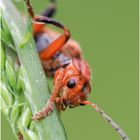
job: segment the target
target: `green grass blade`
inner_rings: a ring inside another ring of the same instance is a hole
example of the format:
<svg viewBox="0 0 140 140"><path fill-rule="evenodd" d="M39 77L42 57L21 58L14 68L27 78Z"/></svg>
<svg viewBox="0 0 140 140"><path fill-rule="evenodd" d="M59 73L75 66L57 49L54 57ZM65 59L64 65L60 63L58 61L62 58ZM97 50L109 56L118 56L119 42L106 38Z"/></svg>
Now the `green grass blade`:
<svg viewBox="0 0 140 140"><path fill-rule="evenodd" d="M35 48L35 44L32 35L31 24L29 19L26 26L23 22L21 16L9 0L2 0L2 4L1 6L4 19L6 22L11 33L13 39L14 45L15 43L17 53L19 57L21 65L22 65L24 78L25 88L26 90L25 95L27 99L33 114L34 114L40 110L45 106L50 95L48 90L47 81L43 70L39 59L38 54ZM36 124L36 128L39 136L39 140L66 140L66 134L63 126L59 117L59 115L56 109L55 110L51 115L40 121L35 123ZM29 131L28 135L33 136L31 135L36 136L31 132L33 131ZM25 36L28 35L27 37Z"/></svg>

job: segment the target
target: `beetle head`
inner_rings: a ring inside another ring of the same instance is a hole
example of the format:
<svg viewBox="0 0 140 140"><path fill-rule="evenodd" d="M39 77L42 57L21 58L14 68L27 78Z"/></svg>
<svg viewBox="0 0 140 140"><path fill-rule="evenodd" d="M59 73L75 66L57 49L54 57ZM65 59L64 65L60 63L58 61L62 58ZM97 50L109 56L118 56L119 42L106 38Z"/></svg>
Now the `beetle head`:
<svg viewBox="0 0 140 140"><path fill-rule="evenodd" d="M90 77L90 73L89 68L86 62L84 62L80 60L73 60L72 64L66 67L64 72L66 76L65 77L62 81L61 94L62 103L66 106L69 106L71 108L79 105L83 105L80 103L82 102L88 99L87 98L91 90L90 83L89 84ZM81 68L81 69L78 68L82 67Z"/></svg>

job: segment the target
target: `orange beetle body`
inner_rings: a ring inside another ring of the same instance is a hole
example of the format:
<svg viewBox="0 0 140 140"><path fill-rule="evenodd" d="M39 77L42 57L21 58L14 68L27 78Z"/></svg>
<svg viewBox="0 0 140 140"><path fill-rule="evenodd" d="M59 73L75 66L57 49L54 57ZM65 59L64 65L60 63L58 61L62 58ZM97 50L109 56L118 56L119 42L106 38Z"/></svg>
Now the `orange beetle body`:
<svg viewBox="0 0 140 140"><path fill-rule="evenodd" d="M67 43L60 47L60 51L58 48L57 51L52 56L46 59L45 60L42 56L41 60L43 67L45 71L48 76L52 76L54 80L54 88L51 97L49 101L49 108L44 115L45 116L48 112L52 110L52 103L54 102L59 110L65 110L68 106L71 108L75 107L82 104L83 101L87 100L88 94L89 94L91 90L89 82L90 80L90 70L88 64L83 60L81 50L78 43L72 39L70 39ZM41 54L48 47L51 42L60 36L60 33L54 31L50 29L47 29L44 24L33 23L33 31L37 47L38 52ZM34 119L38 119L44 116L37 113ZM54 44L54 48L51 48L51 52L53 49L57 49L56 48ZM47 50L49 54L50 51ZM45 55L46 57L46 52Z"/></svg>
<svg viewBox="0 0 140 140"><path fill-rule="evenodd" d="M84 61L82 57L80 48L77 42L71 39L70 38L70 33L68 29L63 25L55 20L51 18L48 17L53 14L55 0L51 0L51 2L53 2L43 16L35 16L31 6L30 4L30 0L25 0L30 15L33 20L33 32L36 43L36 46L45 71L49 76L53 76L54 82L54 87L50 98L48 102L46 107L41 110L41 111L36 113L32 118L34 120L38 120L43 118L47 116L49 112L53 112L53 103L57 104L56 105L59 110L65 110L67 106L68 107L72 108L81 105L91 105L95 110L97 112L113 127L123 140L129 140L128 136L125 133L104 111L95 104L87 100L89 94L91 90L89 80L90 82L90 70L88 64ZM63 29L64 33L62 35L47 28L45 28L45 27L46 22L48 24L52 24L62 29ZM22 139L22 134L21 136L19 132L19 139Z"/></svg>
<svg viewBox="0 0 140 140"><path fill-rule="evenodd" d="M82 60L81 53L82 53L78 43L72 39L69 39L66 44L62 44L62 47L61 45L59 50L59 47L56 52L50 57L48 58L50 59L45 59L41 58L43 67L48 77L49 76L53 76L55 72L58 68L62 67L68 64L70 59L75 58L80 60L81 58ZM53 31L52 29L46 28L44 24L40 24L34 23L33 25L33 29L34 37L36 42L36 46L39 53L42 51L43 52L45 48L49 49L46 47L54 40L60 36L60 33ZM55 46L49 50L47 50L48 54L49 55L55 48L56 50ZM47 55L45 52L45 56Z"/></svg>

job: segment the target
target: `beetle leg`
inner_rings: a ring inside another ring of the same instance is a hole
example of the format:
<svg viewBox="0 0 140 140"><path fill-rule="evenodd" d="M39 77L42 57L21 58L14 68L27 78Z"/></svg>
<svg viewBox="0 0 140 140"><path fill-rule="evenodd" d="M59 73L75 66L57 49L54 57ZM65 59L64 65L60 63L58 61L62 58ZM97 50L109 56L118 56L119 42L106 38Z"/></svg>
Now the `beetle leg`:
<svg viewBox="0 0 140 140"><path fill-rule="evenodd" d="M40 16L36 16L34 19L34 21L43 23L52 24L60 28L61 29L63 29L64 33L55 40L39 54L41 59L44 60L50 59L53 55L63 47L70 37L70 33L68 29L63 25L59 22L55 20L48 17Z"/></svg>
<svg viewBox="0 0 140 140"><path fill-rule="evenodd" d="M28 12L35 23L39 23L38 22L40 23L51 24L63 30L65 32L62 35L55 40L45 49L39 54L41 59L44 60L50 59L55 53L61 49L68 40L70 37L70 33L68 29L63 25L59 22L51 18L43 16L35 16L31 5L30 2L30 0L25 0L27 6Z"/></svg>
<svg viewBox="0 0 140 140"><path fill-rule="evenodd" d="M60 87L61 87L61 83L63 76L63 69L59 69L56 73L57 74L56 77L53 91L51 96L47 103L47 104L41 111L36 113L32 118L34 120L39 120L44 118L49 115L50 112L53 112L53 105L56 100L57 96L58 96Z"/></svg>
<svg viewBox="0 0 140 140"><path fill-rule="evenodd" d="M41 59L43 60L47 60L51 58L56 52L60 51L60 50L64 45L67 41L69 37L67 37L67 34L69 34L69 33L65 33L59 37L50 44L49 44L47 48L46 47L43 51L39 52L41 53L39 54Z"/></svg>
<svg viewBox="0 0 140 140"><path fill-rule="evenodd" d="M55 14L56 10L56 0L50 0L50 2L48 8L41 14L42 16L51 17Z"/></svg>
<svg viewBox="0 0 140 140"><path fill-rule="evenodd" d="M55 99L57 96L59 92L59 88L54 88L54 89L50 98L48 101L46 106L40 111L35 114L32 118L34 120L40 120L44 118L49 115L50 112L53 112L53 104L55 100Z"/></svg>

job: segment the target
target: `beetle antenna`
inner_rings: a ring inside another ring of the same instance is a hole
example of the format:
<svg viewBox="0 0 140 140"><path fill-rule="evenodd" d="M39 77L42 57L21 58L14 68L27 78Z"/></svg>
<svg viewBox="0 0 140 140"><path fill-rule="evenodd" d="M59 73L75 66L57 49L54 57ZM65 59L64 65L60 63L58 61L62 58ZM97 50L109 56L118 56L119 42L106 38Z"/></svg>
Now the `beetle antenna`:
<svg viewBox="0 0 140 140"><path fill-rule="evenodd" d="M70 32L69 31L64 25L57 21L51 18L44 16L38 16L40 15L36 16L35 15L33 11L33 9L30 3L30 0L24 0L27 6L28 12L31 17L35 22L46 23L54 25L58 27L59 28L63 29L66 35L66 37L67 41L70 37ZM51 0L53 1L55 0Z"/></svg>
<svg viewBox="0 0 140 140"><path fill-rule="evenodd" d="M113 127L120 136L123 140L129 140L129 139L125 132L121 129L119 125L110 118L104 111L95 104L89 101L84 101L80 103L87 105L91 105L95 110L97 112L112 126L112 129Z"/></svg>
<svg viewBox="0 0 140 140"><path fill-rule="evenodd" d="M33 17L34 19L34 14L33 9L30 3L30 0L24 0L27 6L28 12L32 19Z"/></svg>

